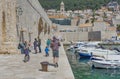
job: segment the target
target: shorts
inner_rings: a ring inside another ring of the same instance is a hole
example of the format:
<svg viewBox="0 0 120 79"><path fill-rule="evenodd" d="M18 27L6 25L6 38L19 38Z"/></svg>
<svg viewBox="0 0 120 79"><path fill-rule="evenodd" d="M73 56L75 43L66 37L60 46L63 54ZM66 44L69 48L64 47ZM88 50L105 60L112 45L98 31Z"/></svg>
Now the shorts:
<svg viewBox="0 0 120 79"><path fill-rule="evenodd" d="M53 53L53 57L59 57L59 51L58 50L54 50Z"/></svg>

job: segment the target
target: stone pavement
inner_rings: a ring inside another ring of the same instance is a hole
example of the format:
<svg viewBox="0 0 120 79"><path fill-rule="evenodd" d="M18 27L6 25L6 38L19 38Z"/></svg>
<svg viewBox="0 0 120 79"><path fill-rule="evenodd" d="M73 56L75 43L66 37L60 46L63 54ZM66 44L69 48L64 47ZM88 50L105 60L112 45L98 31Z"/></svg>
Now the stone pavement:
<svg viewBox="0 0 120 79"><path fill-rule="evenodd" d="M30 54L30 61L26 63L23 62L24 55L19 54L11 55L0 55L0 79L74 79L74 77L70 66L68 61L63 47L61 45L60 50L59 66L60 67L56 68L53 66L48 66L48 72L44 72L39 70L42 69L40 62L44 61L48 61L49 63L53 63L52 60L52 55L50 50L50 55L49 57L45 57L44 54L45 54L44 51L44 49L42 53L35 54L31 53Z"/></svg>

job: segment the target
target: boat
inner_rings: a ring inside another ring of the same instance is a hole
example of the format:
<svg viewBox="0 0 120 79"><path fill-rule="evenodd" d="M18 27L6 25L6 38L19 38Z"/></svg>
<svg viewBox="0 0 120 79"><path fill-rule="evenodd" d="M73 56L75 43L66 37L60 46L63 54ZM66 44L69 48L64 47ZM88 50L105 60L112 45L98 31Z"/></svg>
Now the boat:
<svg viewBox="0 0 120 79"><path fill-rule="evenodd" d="M77 42L71 45L67 48L68 52L70 50L74 50L80 47L85 45L87 43L83 42Z"/></svg>
<svg viewBox="0 0 120 79"><path fill-rule="evenodd" d="M94 47L98 47L98 44L101 42L83 42L79 41L81 42L77 42L75 43L70 45L67 49L68 50L74 50L72 49L78 50L82 48L83 47L91 48Z"/></svg>
<svg viewBox="0 0 120 79"><path fill-rule="evenodd" d="M120 68L120 61L118 60L100 60L102 61L98 60L92 60L92 67L97 68Z"/></svg>
<svg viewBox="0 0 120 79"><path fill-rule="evenodd" d="M98 56L111 55L118 55L120 53L114 50L105 49L97 48L99 49L95 48L80 48L82 49L78 51L80 57L89 58L91 58L93 56Z"/></svg>
<svg viewBox="0 0 120 79"><path fill-rule="evenodd" d="M92 57L95 58L91 60L92 66L92 67L97 68L107 68L105 69L112 68L120 68L120 55L108 55L107 57L107 55L103 57Z"/></svg>

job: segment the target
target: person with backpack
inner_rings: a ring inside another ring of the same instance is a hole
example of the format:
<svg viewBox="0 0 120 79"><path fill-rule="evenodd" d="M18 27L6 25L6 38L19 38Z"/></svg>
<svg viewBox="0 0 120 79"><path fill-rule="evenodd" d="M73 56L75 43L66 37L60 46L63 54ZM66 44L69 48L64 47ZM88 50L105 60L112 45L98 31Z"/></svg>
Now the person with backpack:
<svg viewBox="0 0 120 79"><path fill-rule="evenodd" d="M50 46L52 50L53 56L53 62L55 65L55 67L58 67L58 63L59 55L59 47L61 46L59 40L54 36L53 35L53 39L51 43L51 46Z"/></svg>

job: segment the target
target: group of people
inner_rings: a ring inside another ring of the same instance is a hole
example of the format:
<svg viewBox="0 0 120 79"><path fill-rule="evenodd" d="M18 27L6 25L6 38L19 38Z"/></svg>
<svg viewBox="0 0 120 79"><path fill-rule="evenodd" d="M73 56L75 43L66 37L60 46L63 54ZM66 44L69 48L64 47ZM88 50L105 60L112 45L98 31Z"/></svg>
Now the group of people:
<svg viewBox="0 0 120 79"><path fill-rule="evenodd" d="M25 42L22 43L22 42L19 43L18 48L19 49L21 50L21 54L25 54L24 58L24 62L28 62L30 59L29 52L31 51L30 48L31 44L29 40L29 42L25 41Z"/></svg>
<svg viewBox="0 0 120 79"><path fill-rule="evenodd" d="M59 52L59 47L61 46L59 40L60 39L57 39L54 35L52 39L48 39L46 42L46 46L44 50L45 51L45 55L46 57L49 56L50 47L52 50L53 58L53 62L56 68L57 66L58 68L58 64ZM24 54L25 54L24 60L25 59L24 61L26 62L29 61L30 58L29 53L31 51L30 48L31 44L26 41L24 42L26 43L19 43L18 48L21 49L21 53ZM41 39L37 39L35 38L33 43L35 54L39 53L37 52L41 53L42 52L41 49ZM39 52L38 50L39 48Z"/></svg>
<svg viewBox="0 0 120 79"><path fill-rule="evenodd" d="M48 52L50 47L52 49L53 57L53 62L56 68L57 66L58 68L58 64L59 52L59 48L61 45L59 41L59 39L57 39L54 35L52 40L48 39L46 43L46 45L47 45L45 49L46 55L47 56L49 56L49 53Z"/></svg>

